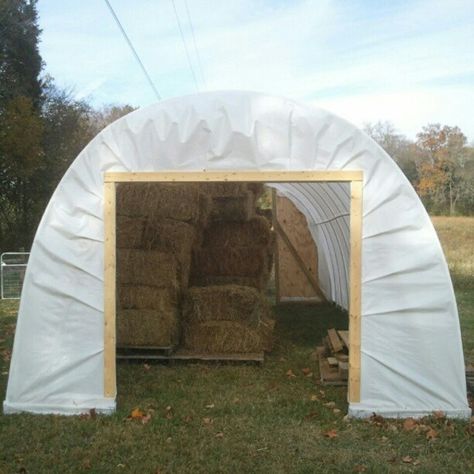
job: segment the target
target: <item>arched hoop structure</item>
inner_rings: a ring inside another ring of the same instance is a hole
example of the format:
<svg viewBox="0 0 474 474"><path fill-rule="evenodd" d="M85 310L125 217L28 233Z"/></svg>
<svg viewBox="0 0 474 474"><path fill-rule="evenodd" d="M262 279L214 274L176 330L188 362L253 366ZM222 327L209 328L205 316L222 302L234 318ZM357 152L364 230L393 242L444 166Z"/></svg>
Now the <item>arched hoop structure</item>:
<svg viewBox="0 0 474 474"><path fill-rule="evenodd" d="M222 92L201 94L165 101L130 114L109 126L90 143L69 168L52 197L37 231L30 258L21 301L4 411L9 412L25 411L41 413L82 413L92 408L105 412L115 410L115 396L104 397L104 177L106 172L143 172L209 170L244 170L267 171L302 170L363 170L361 329L361 372L360 401L349 403L349 414L360 417L369 416L374 412L387 416L422 416L438 409L453 417L467 418L471 413L467 403L464 364L456 304L448 269L438 240L430 220L416 194L397 166L375 142L353 126L327 112L280 98L245 92ZM283 183L274 185L292 200L306 217L320 253L319 278L327 298L344 307L348 307L349 218L348 214L349 192L348 183Z"/></svg>

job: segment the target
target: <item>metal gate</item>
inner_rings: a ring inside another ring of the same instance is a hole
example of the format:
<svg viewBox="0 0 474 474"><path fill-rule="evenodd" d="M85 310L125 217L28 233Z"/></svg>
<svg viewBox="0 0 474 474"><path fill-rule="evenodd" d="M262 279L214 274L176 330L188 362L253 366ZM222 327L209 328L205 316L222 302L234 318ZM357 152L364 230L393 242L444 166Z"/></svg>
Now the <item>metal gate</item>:
<svg viewBox="0 0 474 474"><path fill-rule="evenodd" d="M27 265L29 256L29 252L8 252L0 255L0 285L1 299L20 299L22 287Z"/></svg>

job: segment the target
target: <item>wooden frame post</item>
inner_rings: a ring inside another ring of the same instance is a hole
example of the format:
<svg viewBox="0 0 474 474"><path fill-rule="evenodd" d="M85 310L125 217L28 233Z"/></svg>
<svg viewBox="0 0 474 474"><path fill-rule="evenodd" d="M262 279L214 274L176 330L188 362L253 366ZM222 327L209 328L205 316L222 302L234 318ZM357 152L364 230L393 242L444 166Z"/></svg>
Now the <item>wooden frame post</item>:
<svg viewBox="0 0 474 474"><path fill-rule="evenodd" d="M104 396L108 398L116 397L116 337L115 333L116 299L116 259L115 184L121 182L173 182L182 183L205 182L251 182L274 183L309 182L349 182L351 186L350 227L350 274L349 335L350 344L348 402L353 403L360 402L361 346L361 293L362 201L363 171L184 171L162 171L160 172L106 172L104 180Z"/></svg>
<svg viewBox="0 0 474 474"><path fill-rule="evenodd" d="M116 395L116 288L116 241L115 182L105 182L104 187L104 397L113 399Z"/></svg>
<svg viewBox="0 0 474 474"><path fill-rule="evenodd" d="M362 289L361 280L362 248L362 216L363 206L362 195L363 185L362 181L351 181L350 221L350 287L349 291L350 295L349 310L349 365L348 388L348 402L353 403L360 402L361 357L361 293Z"/></svg>

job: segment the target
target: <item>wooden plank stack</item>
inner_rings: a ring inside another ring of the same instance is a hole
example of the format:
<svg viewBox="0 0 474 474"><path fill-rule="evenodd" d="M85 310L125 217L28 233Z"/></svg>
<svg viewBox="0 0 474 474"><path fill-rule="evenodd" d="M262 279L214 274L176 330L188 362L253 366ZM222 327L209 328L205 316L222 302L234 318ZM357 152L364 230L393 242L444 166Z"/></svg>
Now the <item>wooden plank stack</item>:
<svg viewBox="0 0 474 474"><path fill-rule="evenodd" d="M328 330L327 335L322 341L322 345L317 347L316 350L318 356L321 382L327 385L346 385L348 378L349 351L348 330L337 330L332 328Z"/></svg>

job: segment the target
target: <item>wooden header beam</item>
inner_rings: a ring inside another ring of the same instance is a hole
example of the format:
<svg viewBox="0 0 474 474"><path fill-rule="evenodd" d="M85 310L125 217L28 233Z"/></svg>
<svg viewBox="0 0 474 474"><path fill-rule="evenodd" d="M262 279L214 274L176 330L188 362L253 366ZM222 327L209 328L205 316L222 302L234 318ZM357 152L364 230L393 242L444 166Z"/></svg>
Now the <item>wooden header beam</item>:
<svg viewBox="0 0 474 474"><path fill-rule="evenodd" d="M134 182L266 182L270 183L307 182L351 182L363 180L363 172L358 170L352 171L208 171L205 170L201 171L183 171L185 172L171 171L141 172L106 172L104 178L105 183Z"/></svg>

